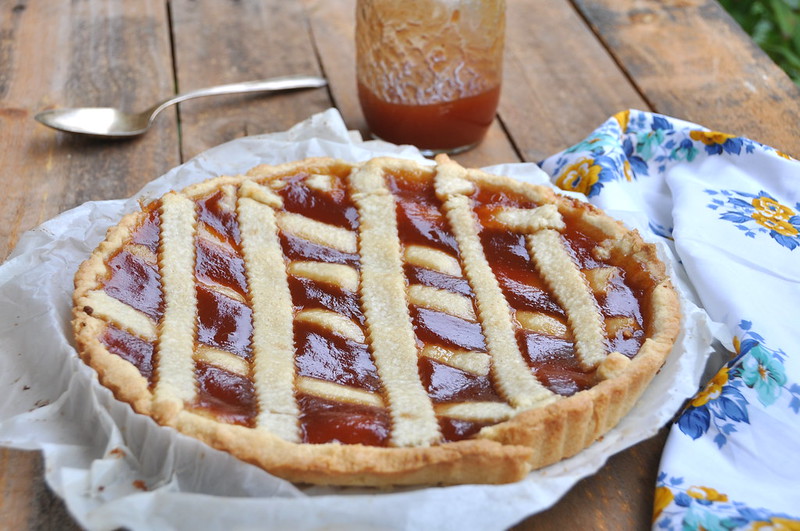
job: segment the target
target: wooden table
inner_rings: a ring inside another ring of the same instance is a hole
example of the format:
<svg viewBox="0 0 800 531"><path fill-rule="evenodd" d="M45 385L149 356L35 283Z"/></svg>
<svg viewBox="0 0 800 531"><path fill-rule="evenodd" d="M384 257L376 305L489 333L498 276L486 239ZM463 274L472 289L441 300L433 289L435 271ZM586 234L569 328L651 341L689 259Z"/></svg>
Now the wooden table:
<svg viewBox="0 0 800 531"><path fill-rule="evenodd" d="M6 257L24 231L65 210L87 201L127 197L152 179L211 146L245 135L283 130L313 114L335 105L351 129L366 130L356 97L353 54L353 0L228 0L84 0L80 1L0 0L0 186L6 199L0 226L0 253ZM456 157L465 165L480 166L504 162L535 161L572 145L617 111L632 108L656 111L766 143L795 156L800 156L800 91L712 0L509 0L504 85L498 116L485 141L477 149ZM518 529L643 529L649 527L655 477L666 428L659 435L611 458L598 474L579 483L558 505L521 523ZM163 113L153 130L142 138L121 142L91 141L54 132L32 121L36 110L61 106L122 106L135 111L168 95L209 85L297 73L326 75L330 88L264 97L243 96L190 101ZM1 449L0 454L0 527L10 529L77 528L61 503L45 486L40 453Z"/></svg>

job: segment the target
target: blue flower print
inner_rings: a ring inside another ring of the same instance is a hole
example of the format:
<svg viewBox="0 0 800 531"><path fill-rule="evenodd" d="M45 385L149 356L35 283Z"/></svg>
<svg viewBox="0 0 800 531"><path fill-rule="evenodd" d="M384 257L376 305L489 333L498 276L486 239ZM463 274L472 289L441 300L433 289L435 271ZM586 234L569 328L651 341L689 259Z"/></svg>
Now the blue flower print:
<svg viewBox="0 0 800 531"><path fill-rule="evenodd" d="M713 427L715 434L713 440L718 447L723 447L729 438L743 425L750 424L748 395L753 391L759 402L765 406L772 406L785 392L791 397L789 406L795 414L800 413L800 385L794 384L787 387L788 380L784 366L786 354L781 350L773 350L765 347L763 337L751 330L751 321L741 321L739 327L743 333L741 338L735 338L734 343L737 355L722 368L689 403L677 421L679 429L694 440L706 435Z"/></svg>
<svg viewBox="0 0 800 531"><path fill-rule="evenodd" d="M766 529L784 529L788 530L800 528L800 519L789 514L779 513L762 508L753 508L739 501L730 500L728 495L709 486L685 486L685 480L681 477L673 477L662 471L658 476L654 504L654 528L679 531L720 531Z"/></svg>
<svg viewBox="0 0 800 531"><path fill-rule="evenodd" d="M706 189L706 193L713 197L707 208L720 211L719 219L733 223L746 237L756 238L757 234L767 234L780 245L790 250L800 247L800 203L796 204L794 208L783 204L764 191L760 191L756 194L733 190L718 190Z"/></svg>
<svg viewBox="0 0 800 531"><path fill-rule="evenodd" d="M777 359L771 356L761 345L757 345L750 350L750 355L742 359L741 374L742 379L747 386L756 390L760 402L766 406L772 405L778 398L782 391L782 386L786 383L787 379L783 364Z"/></svg>

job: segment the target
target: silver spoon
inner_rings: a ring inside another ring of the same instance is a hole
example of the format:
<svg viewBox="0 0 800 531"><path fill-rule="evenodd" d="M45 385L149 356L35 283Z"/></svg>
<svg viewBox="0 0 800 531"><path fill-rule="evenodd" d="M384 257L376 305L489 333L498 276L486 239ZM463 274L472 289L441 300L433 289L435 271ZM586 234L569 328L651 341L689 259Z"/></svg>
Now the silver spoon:
<svg viewBox="0 0 800 531"><path fill-rule="evenodd" d="M328 84L324 78L309 76L286 76L263 80L230 84L201 89L177 95L158 103L141 113L127 113L114 108L68 108L49 110L38 113L34 119L47 126L65 132L101 137L120 138L132 137L145 133L151 126L157 114L170 105L194 98L217 95L257 92L265 92L322 87Z"/></svg>

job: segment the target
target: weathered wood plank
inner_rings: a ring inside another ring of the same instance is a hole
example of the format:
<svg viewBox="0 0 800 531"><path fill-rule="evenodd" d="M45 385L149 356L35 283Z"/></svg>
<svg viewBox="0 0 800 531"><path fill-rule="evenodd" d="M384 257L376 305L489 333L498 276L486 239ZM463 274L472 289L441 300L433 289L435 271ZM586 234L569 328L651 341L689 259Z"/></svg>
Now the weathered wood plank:
<svg viewBox="0 0 800 531"><path fill-rule="evenodd" d="M34 489L34 484L42 480L41 473L36 466L36 454L0 448L0 468L3 472L0 476L0 521L9 529L23 529L33 512L30 505L19 503L21 499L30 499L30 494Z"/></svg>
<svg viewBox="0 0 800 531"><path fill-rule="evenodd" d="M22 233L58 213L89 200L109 199L127 196L179 162L176 113L166 113L146 138L128 142L114 142L82 139L49 130L32 120L35 113L45 108L76 106L120 106L131 111L144 108L173 91L171 55L167 14L163 0L145 0L134 3L117 0L89 0L81 2L35 2L0 0L0 146L0 186L4 192L4 207L0 216L0 256L6 257ZM61 503L44 483L40 452L0 449L0 523L7 529L77 529Z"/></svg>
<svg viewBox="0 0 800 531"><path fill-rule="evenodd" d="M36 123L32 115L44 108L75 106L121 106L127 109L145 108L157 99L172 92L172 70L167 16L163 0L150 0L138 2L91 0L80 2L16 2L4 0L0 3L0 59L0 142L3 146L0 156L0 184L6 196L0 227L0 255L5 257L14 246L20 234L59 212L92 199L107 199L128 196L149 180L167 170L178 161L176 120L174 114L162 117L157 128L144 138L126 142L87 140L55 132Z"/></svg>
<svg viewBox="0 0 800 531"><path fill-rule="evenodd" d="M631 108L647 110L647 104L631 85L629 81L570 4L561 0L516 0L507 2L507 40L505 60L504 93L499 112L501 119L524 159L535 162L577 143L609 117L619 111Z"/></svg>
<svg viewBox="0 0 800 531"><path fill-rule="evenodd" d="M694 122L715 130L747 137L800 157L800 89L743 31L715 0L573 0L617 60L624 68L655 111Z"/></svg>
<svg viewBox="0 0 800 531"><path fill-rule="evenodd" d="M297 74L321 75L321 71L311 40L307 21L301 5L295 2L265 2L258 0L227 1L209 0L173 0L171 6L178 88L182 91L197 89L210 85ZM182 141L184 160L204 150L226 141L243 136L284 130L315 113L323 111L332 105L326 89L312 89L298 92L264 95L241 95L188 101L180 105Z"/></svg>
<svg viewBox="0 0 800 531"><path fill-rule="evenodd" d="M355 0L304 0L318 53L326 75L330 81L333 100L349 129L360 131L364 139L370 139L369 132L359 105L356 88L354 31L355 19ZM519 158L500 123L496 119L483 142L474 149L453 157L461 163L470 167L476 167L509 162L518 162Z"/></svg>
<svg viewBox="0 0 800 531"><path fill-rule="evenodd" d="M514 531L558 531L566 529L627 530L649 529L651 525L655 485L661 455L669 430L663 427L657 435L609 458L608 462L594 475L583 479L554 506L525 520L513 528Z"/></svg>
<svg viewBox="0 0 800 531"><path fill-rule="evenodd" d="M0 521L3 529L13 530L32 529L58 529L64 531L75 531L80 529L66 510L63 502L50 491L43 479L43 462L40 451L25 451L0 448Z"/></svg>

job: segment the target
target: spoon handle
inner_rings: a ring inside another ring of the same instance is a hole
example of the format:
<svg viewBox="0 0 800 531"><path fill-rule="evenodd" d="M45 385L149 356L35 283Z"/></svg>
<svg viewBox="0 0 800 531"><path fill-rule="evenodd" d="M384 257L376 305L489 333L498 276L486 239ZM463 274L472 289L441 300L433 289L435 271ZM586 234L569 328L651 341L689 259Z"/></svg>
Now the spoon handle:
<svg viewBox="0 0 800 531"><path fill-rule="evenodd" d="M170 105L191 99L202 97L218 95L243 93L279 91L306 88L314 88L326 86L328 82L323 78L314 76L299 75L295 76L286 76L254 81L243 82L223 85L201 89L179 94L154 105L150 110L151 116L151 122L157 114Z"/></svg>

